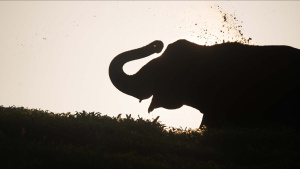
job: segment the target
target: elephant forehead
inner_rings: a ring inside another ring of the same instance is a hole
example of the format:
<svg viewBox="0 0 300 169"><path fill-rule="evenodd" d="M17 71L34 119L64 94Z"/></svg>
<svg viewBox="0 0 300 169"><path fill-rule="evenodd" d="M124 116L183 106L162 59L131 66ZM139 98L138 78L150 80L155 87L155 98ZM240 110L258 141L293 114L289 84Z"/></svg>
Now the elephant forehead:
<svg viewBox="0 0 300 169"><path fill-rule="evenodd" d="M181 57L185 55L186 54L190 54L191 50L190 52L187 48L183 47L185 46L175 45L172 44L168 46L165 51L163 55L164 56L173 57L171 58L177 57Z"/></svg>

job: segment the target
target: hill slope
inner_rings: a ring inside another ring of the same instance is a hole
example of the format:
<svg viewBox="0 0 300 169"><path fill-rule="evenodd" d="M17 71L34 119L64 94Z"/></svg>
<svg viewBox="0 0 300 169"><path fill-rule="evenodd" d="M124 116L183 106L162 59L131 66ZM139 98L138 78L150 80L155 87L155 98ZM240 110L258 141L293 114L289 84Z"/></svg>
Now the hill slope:
<svg viewBox="0 0 300 169"><path fill-rule="evenodd" d="M157 122L158 118L152 121L141 119L134 120L128 114L126 118L102 116L100 113L88 112L83 111L72 115L68 113L56 114L46 111L31 109L26 109L22 107L6 107L0 106L0 160L2 168L300 168L299 146L300 138L299 133L286 129L277 130L273 129L248 129L230 128L219 130L183 130L177 129L165 130L163 125Z"/></svg>

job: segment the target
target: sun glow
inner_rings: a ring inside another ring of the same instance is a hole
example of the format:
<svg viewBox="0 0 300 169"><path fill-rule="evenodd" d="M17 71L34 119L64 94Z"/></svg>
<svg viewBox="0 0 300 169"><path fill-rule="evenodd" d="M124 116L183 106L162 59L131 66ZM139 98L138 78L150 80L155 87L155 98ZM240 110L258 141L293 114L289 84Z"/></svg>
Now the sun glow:
<svg viewBox="0 0 300 169"><path fill-rule="evenodd" d="M157 40L162 40L165 47L179 39L185 39L200 45L209 45L238 41L242 43L252 43L251 37L261 44L265 45L269 44L290 45L299 48L299 17L299 2L219 2L197 1L185 2L181 1L167 2L92 1L88 2L54 1L41 2L33 1L16 2L0 1L1 16L0 49L0 94L0 104L6 106L19 106L49 110L56 113L82 111L82 110L99 112L112 116L131 114L133 118L139 115L148 118L160 116L160 121L167 125L187 127L198 127L201 121L201 114L197 109L183 107L175 110L155 109L150 116L147 112L151 99L144 100L141 104L136 99L121 92L112 85L108 75L108 67L113 58L123 52L141 47ZM156 57L162 56L163 51L148 57L130 62L124 65L124 71L128 74L134 74L149 61Z"/></svg>
<svg viewBox="0 0 300 169"><path fill-rule="evenodd" d="M183 128L183 129L187 127L188 128L194 129L200 127L200 124L202 120L203 114L198 110L189 106L188 106L185 105L178 109L170 110L162 108L155 109L154 111L150 113L151 117L152 118L156 118L154 117L160 116L159 121L161 121L161 123L168 127L170 126L178 128ZM189 124L189 126L184 125L182 124Z"/></svg>

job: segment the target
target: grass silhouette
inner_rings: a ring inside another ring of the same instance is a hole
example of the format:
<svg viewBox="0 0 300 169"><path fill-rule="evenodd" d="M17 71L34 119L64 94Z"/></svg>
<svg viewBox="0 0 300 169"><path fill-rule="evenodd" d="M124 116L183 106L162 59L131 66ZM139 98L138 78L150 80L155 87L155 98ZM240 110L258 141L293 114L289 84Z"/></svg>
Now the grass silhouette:
<svg viewBox="0 0 300 169"><path fill-rule="evenodd" d="M300 144L300 133L289 129L277 129L271 128L259 129L226 128L215 130L194 130L172 129L168 130L158 122L158 118L151 121L140 118L135 120L128 114L126 118L116 117L110 117L99 113L82 111L75 114L66 113L56 114L46 111L34 109L28 109L21 107L6 107L0 106L0 138L1 168L300 168Z"/></svg>

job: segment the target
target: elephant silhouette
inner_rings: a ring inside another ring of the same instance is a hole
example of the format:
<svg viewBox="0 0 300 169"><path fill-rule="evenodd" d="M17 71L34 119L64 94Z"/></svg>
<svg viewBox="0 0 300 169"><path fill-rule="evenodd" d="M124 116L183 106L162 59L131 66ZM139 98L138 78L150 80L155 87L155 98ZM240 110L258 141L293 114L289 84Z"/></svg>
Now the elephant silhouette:
<svg viewBox="0 0 300 169"><path fill-rule="evenodd" d="M299 118L300 108L299 104L300 88L300 50L289 46L258 46L242 44L236 42L230 43L217 44L212 46L203 46L184 40L179 40L168 45L164 53L159 57L152 60L145 65L134 75L127 75L122 68L124 64L130 61L146 57L154 53L160 53L163 48L163 42L157 40L143 47L125 52L118 55L111 61L109 68L109 74L111 81L115 87L124 93L132 96L140 100L146 99L153 96L148 112L152 111L156 108L162 107L168 109L175 109L179 108L183 105L187 105L195 108L203 113L203 120L201 126L205 125L209 128L220 128L226 125L244 127L264 127L272 124L277 125L283 125L299 129Z"/></svg>

